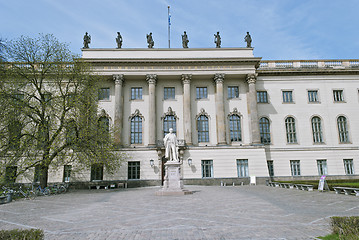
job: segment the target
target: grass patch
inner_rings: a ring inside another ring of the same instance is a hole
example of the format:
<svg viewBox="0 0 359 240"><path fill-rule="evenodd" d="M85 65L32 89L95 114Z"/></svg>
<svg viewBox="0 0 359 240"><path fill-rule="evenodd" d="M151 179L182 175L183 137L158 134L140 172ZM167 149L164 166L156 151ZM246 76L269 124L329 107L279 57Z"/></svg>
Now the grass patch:
<svg viewBox="0 0 359 240"><path fill-rule="evenodd" d="M339 240L340 238L339 239L339 234L330 234L322 237L318 237L318 239L327 240Z"/></svg>
<svg viewBox="0 0 359 240"><path fill-rule="evenodd" d="M0 240L20 240L18 239L25 240L43 240L44 238L44 234L43 230L37 229L14 229L12 230L0 230Z"/></svg>

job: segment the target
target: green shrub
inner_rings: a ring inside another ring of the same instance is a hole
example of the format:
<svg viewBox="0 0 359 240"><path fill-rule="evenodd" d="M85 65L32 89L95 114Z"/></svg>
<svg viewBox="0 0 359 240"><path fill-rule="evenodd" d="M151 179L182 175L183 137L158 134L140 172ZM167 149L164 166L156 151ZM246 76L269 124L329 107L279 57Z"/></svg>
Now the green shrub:
<svg viewBox="0 0 359 240"><path fill-rule="evenodd" d="M332 230L334 234L339 234L339 239L353 240L359 238L359 216L353 216L349 217L331 217L331 222Z"/></svg>
<svg viewBox="0 0 359 240"><path fill-rule="evenodd" d="M44 234L43 230L37 229L15 229L11 230L0 230L0 240L43 240L44 238Z"/></svg>

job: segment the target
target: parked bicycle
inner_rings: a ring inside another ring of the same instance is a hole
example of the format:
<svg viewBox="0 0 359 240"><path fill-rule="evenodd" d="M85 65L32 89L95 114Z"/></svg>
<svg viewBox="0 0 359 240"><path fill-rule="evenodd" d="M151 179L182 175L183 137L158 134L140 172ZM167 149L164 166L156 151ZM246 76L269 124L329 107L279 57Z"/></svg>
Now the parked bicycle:
<svg viewBox="0 0 359 240"><path fill-rule="evenodd" d="M36 195L38 196L43 195L47 195L47 196L51 194L50 189L47 187L43 188L42 189L40 185L34 190Z"/></svg>
<svg viewBox="0 0 359 240"><path fill-rule="evenodd" d="M36 198L36 194L35 191L29 189L28 188L26 192L24 191L23 190L21 185L18 190L14 192L15 196L21 196L25 198L25 199L29 199L32 200Z"/></svg>

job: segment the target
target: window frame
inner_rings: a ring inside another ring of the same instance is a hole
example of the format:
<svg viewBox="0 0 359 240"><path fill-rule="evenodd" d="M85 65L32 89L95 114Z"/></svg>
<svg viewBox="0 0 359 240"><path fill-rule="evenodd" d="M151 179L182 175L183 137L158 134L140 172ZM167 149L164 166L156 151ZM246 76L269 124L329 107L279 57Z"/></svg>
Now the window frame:
<svg viewBox="0 0 359 240"><path fill-rule="evenodd" d="M287 90L281 90L282 92L282 103L285 104L291 104L295 103L294 98L294 90L289 89ZM290 96L289 98L287 97Z"/></svg>
<svg viewBox="0 0 359 240"><path fill-rule="evenodd" d="M98 100L101 101L110 101L110 87L102 87L104 88L99 88L98 93Z"/></svg>
<svg viewBox="0 0 359 240"><path fill-rule="evenodd" d="M237 176L240 178L249 177L249 170L248 163L248 159L236 159L237 167Z"/></svg>
<svg viewBox="0 0 359 240"><path fill-rule="evenodd" d="M142 100L143 98L143 88L141 87L131 87L130 100Z"/></svg>
<svg viewBox="0 0 359 240"><path fill-rule="evenodd" d="M344 89L334 89L332 90L333 96L333 102L336 103L345 103ZM340 93L339 95L336 93Z"/></svg>
<svg viewBox="0 0 359 240"><path fill-rule="evenodd" d="M209 131L209 117L205 115L199 115L197 118L196 122L197 124L197 139L198 143L206 143L210 142ZM201 128L204 127L204 130ZM203 125L204 124L206 125Z"/></svg>
<svg viewBox="0 0 359 240"><path fill-rule="evenodd" d="M95 163L91 165L90 181L103 181L104 174L104 165L101 163Z"/></svg>
<svg viewBox="0 0 359 240"><path fill-rule="evenodd" d="M292 116L287 116L285 119L285 126L286 134L287 144L296 144L298 143L296 127L296 121L294 117ZM293 121L289 122L289 119Z"/></svg>
<svg viewBox="0 0 359 240"><path fill-rule="evenodd" d="M269 103L268 94L269 93L265 90L260 90L258 91L257 92L257 103Z"/></svg>
<svg viewBox="0 0 359 240"><path fill-rule="evenodd" d="M347 117L341 115L337 117L337 126L339 141L339 143L343 144L350 143L350 136L349 132L348 123ZM345 121L340 121L341 119L345 119Z"/></svg>
<svg viewBox="0 0 359 240"><path fill-rule="evenodd" d="M239 99L239 86L227 86L227 99Z"/></svg>
<svg viewBox="0 0 359 240"><path fill-rule="evenodd" d="M208 99L208 87L196 87L196 100L207 99Z"/></svg>
<svg viewBox="0 0 359 240"><path fill-rule="evenodd" d="M164 96L163 95L164 99L165 100L175 100L176 95L175 92L175 87L164 87L164 94L163 92Z"/></svg>
<svg viewBox="0 0 359 240"><path fill-rule="evenodd" d="M301 176L300 161L301 160L290 160L291 174L291 176L295 177L297 176Z"/></svg>
<svg viewBox="0 0 359 240"><path fill-rule="evenodd" d="M315 89L308 89L307 91L308 103L313 104L320 103L320 101L319 90ZM315 91L316 95L314 100L313 98L313 94L310 94L311 92L314 93Z"/></svg>
<svg viewBox="0 0 359 240"><path fill-rule="evenodd" d="M201 166L202 174L202 178L211 178L215 177L213 175L213 160L201 160ZM206 175L209 174L209 176Z"/></svg>
<svg viewBox="0 0 359 240"><path fill-rule="evenodd" d="M71 175L72 169L72 165L64 165L63 180L63 182L70 182Z"/></svg>
<svg viewBox="0 0 359 240"><path fill-rule="evenodd" d="M129 161L128 164L128 172L127 179L130 180L140 180L141 178L141 162L139 161Z"/></svg>
<svg viewBox="0 0 359 240"><path fill-rule="evenodd" d="M140 116L136 115L130 118L130 144L143 144L143 118ZM137 135L137 139L136 141L136 137ZM135 120L138 119L140 120ZM134 126L132 125L135 124Z"/></svg>
<svg viewBox="0 0 359 240"><path fill-rule="evenodd" d="M274 177L275 176L274 173L274 161L272 160L267 160L267 163L268 173L270 177Z"/></svg>
<svg viewBox="0 0 359 240"><path fill-rule="evenodd" d="M241 127L242 121L241 116L237 114L231 114L228 118L228 119L229 137L231 142L242 142L242 125ZM234 125L238 127L235 129L233 129ZM234 120L233 119L233 118L238 118Z"/></svg>
<svg viewBox="0 0 359 240"><path fill-rule="evenodd" d="M353 175L355 174L354 163L353 159L343 159L345 174L348 175Z"/></svg>
<svg viewBox="0 0 359 240"><path fill-rule="evenodd" d="M171 128L173 129L173 133L177 135L177 120L175 115L169 115L171 114L167 115L163 118L163 136L165 136L169 133L169 129ZM173 119L166 119L170 117Z"/></svg>
<svg viewBox="0 0 359 240"><path fill-rule="evenodd" d="M318 159L317 162L318 175L320 176L324 176L322 175L326 176L328 175L327 160L325 159Z"/></svg>
<svg viewBox="0 0 359 240"><path fill-rule="evenodd" d="M259 125L260 135L261 143L264 144L270 144L272 143L271 138L271 133L270 129L271 125L270 121L268 117L261 117L259 120ZM265 132L261 130L263 129L264 131L264 127L267 130L269 130ZM262 122L262 119L265 119L266 121L267 122ZM265 139L267 140L264 140Z"/></svg>
<svg viewBox="0 0 359 240"><path fill-rule="evenodd" d="M322 123L322 119L318 116L313 116L310 121L311 123L312 137L314 145L315 144L323 144L325 143L324 138L324 133ZM314 119L317 119L320 120L314 123L313 121ZM316 126L314 129L314 124L316 124ZM319 139L321 141L318 141L318 137Z"/></svg>

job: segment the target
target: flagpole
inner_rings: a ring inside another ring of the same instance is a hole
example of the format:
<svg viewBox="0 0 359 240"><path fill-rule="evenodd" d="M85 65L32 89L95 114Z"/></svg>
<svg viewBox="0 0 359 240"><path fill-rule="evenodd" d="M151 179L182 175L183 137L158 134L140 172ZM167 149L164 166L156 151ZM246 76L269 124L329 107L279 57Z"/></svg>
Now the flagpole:
<svg viewBox="0 0 359 240"><path fill-rule="evenodd" d="M171 26L170 19L170 6L168 6L168 48L170 48L170 24Z"/></svg>

